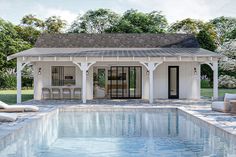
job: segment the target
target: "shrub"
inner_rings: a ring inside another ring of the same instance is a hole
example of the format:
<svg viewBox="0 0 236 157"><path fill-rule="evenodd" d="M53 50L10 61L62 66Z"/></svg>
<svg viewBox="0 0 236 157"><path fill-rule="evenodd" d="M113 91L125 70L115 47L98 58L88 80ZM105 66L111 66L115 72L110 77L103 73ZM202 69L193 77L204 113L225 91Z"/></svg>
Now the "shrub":
<svg viewBox="0 0 236 157"><path fill-rule="evenodd" d="M226 88L236 88L236 78L232 76L226 75L221 75L219 78L219 87Z"/></svg>
<svg viewBox="0 0 236 157"><path fill-rule="evenodd" d="M201 80L201 88L211 88L211 85L209 80L203 79L205 80Z"/></svg>
<svg viewBox="0 0 236 157"><path fill-rule="evenodd" d="M0 87L3 88L12 89L16 88L16 78L15 74L10 74L6 72L0 72Z"/></svg>

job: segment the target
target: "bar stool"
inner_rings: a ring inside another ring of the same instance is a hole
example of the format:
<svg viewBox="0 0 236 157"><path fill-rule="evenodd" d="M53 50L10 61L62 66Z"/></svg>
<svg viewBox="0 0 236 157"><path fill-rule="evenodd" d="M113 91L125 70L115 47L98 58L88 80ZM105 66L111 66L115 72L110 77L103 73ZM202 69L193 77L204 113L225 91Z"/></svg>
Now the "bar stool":
<svg viewBox="0 0 236 157"><path fill-rule="evenodd" d="M55 99L60 99L61 98L60 94L61 95L60 89L58 88L52 88L52 98Z"/></svg>
<svg viewBox="0 0 236 157"><path fill-rule="evenodd" d="M62 92L63 99L71 99L71 89L69 88L64 88L63 87Z"/></svg>
<svg viewBox="0 0 236 157"><path fill-rule="evenodd" d="M73 98L76 99L81 99L81 88L74 88L73 96L74 94Z"/></svg>
<svg viewBox="0 0 236 157"><path fill-rule="evenodd" d="M43 100L50 99L51 99L51 92L49 88L42 88L42 98Z"/></svg>

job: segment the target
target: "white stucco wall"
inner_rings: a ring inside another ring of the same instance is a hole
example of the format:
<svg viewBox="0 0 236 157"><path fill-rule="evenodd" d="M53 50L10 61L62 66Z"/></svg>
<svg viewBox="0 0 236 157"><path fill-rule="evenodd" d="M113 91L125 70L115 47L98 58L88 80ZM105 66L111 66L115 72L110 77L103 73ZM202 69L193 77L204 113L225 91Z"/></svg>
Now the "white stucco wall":
<svg viewBox="0 0 236 157"><path fill-rule="evenodd" d="M51 67L54 66L75 66L76 68L76 74L75 78L76 82L76 86L81 88L82 86L82 73L80 69L74 64L69 62L37 62L33 65L35 65L35 68L34 68L36 71L34 75L35 79L34 84L34 99L39 100L41 99L42 89L44 87L50 87L51 85L51 77L52 79L51 72ZM41 75L38 75L38 69L41 68ZM89 90L88 91L89 93Z"/></svg>
<svg viewBox="0 0 236 157"><path fill-rule="evenodd" d="M200 99L200 64L197 62L165 62L160 65L157 68L154 72L154 99L160 98L167 99L168 97L168 66L179 66L179 97L189 99ZM74 64L70 62L35 62L34 65L35 74L34 75L34 90L35 94L34 97L37 101L41 99L41 95L42 87L51 87L51 66L76 66L76 86L82 88L82 73L80 69ZM89 73L87 76L87 99L93 99L93 66L113 65L116 66L142 66L142 99L149 99L149 77L147 74L147 70L144 66L139 63L125 62L127 63L109 62L111 63L106 63L97 63L89 68ZM196 77L194 74L194 67L198 68L197 69L198 74ZM41 68L41 75L38 75L38 69Z"/></svg>
<svg viewBox="0 0 236 157"><path fill-rule="evenodd" d="M167 99L168 97L168 66L179 66L179 98L182 99L199 99L200 97L200 64L197 62L165 62L161 64L160 64L154 72L154 97L155 99L159 98ZM198 69L197 70L197 75L194 75L194 68Z"/></svg>

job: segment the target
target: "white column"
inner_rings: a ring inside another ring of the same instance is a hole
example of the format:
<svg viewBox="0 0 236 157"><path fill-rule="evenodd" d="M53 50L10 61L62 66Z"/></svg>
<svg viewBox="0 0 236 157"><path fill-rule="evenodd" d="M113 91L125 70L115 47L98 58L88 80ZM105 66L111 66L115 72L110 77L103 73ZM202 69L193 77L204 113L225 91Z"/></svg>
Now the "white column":
<svg viewBox="0 0 236 157"><path fill-rule="evenodd" d="M83 103L86 103L87 95L87 72L92 65L96 63L97 62L78 62L80 63L73 61L73 63L77 65L80 69L82 72L82 99Z"/></svg>
<svg viewBox="0 0 236 157"><path fill-rule="evenodd" d="M164 62L145 62L147 63L143 62L139 62L142 64L146 67L149 73L149 103L153 103L153 89L154 83L153 85L154 77L154 71L159 65L163 63Z"/></svg>
<svg viewBox="0 0 236 157"><path fill-rule="evenodd" d="M218 98L218 62L213 62L213 74L214 72L213 77L213 98Z"/></svg>
<svg viewBox="0 0 236 157"><path fill-rule="evenodd" d="M82 99L83 103L86 103L87 95L87 85L86 87L87 83L87 79L86 74L88 68L88 64L86 63L81 63L82 77Z"/></svg>
<svg viewBox="0 0 236 157"><path fill-rule="evenodd" d="M149 103L153 103L153 73L155 68L154 67L154 63L148 63L149 77Z"/></svg>
<svg viewBox="0 0 236 157"><path fill-rule="evenodd" d="M17 60L17 103L21 103L21 84L22 86L21 79L21 74L22 64L20 60L18 58Z"/></svg>

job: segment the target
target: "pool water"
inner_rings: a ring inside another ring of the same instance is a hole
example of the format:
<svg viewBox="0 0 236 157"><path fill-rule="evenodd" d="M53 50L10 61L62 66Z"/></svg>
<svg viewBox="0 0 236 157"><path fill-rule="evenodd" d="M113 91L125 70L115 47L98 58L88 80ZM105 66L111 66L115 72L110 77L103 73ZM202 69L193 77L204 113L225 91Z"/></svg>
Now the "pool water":
<svg viewBox="0 0 236 157"><path fill-rule="evenodd" d="M10 157L66 157L116 157L155 157L159 156L170 157L199 157L206 156L213 157L236 156L235 141L227 140L217 135L216 130L203 122L191 116L176 110L163 110L154 111L138 111L132 112L128 111L120 112L97 112L93 111L87 112L60 112L55 116L49 117L47 122L42 123L41 131L36 133L37 138L35 139L30 135L26 135L0 152L1 157L9 156Z"/></svg>

